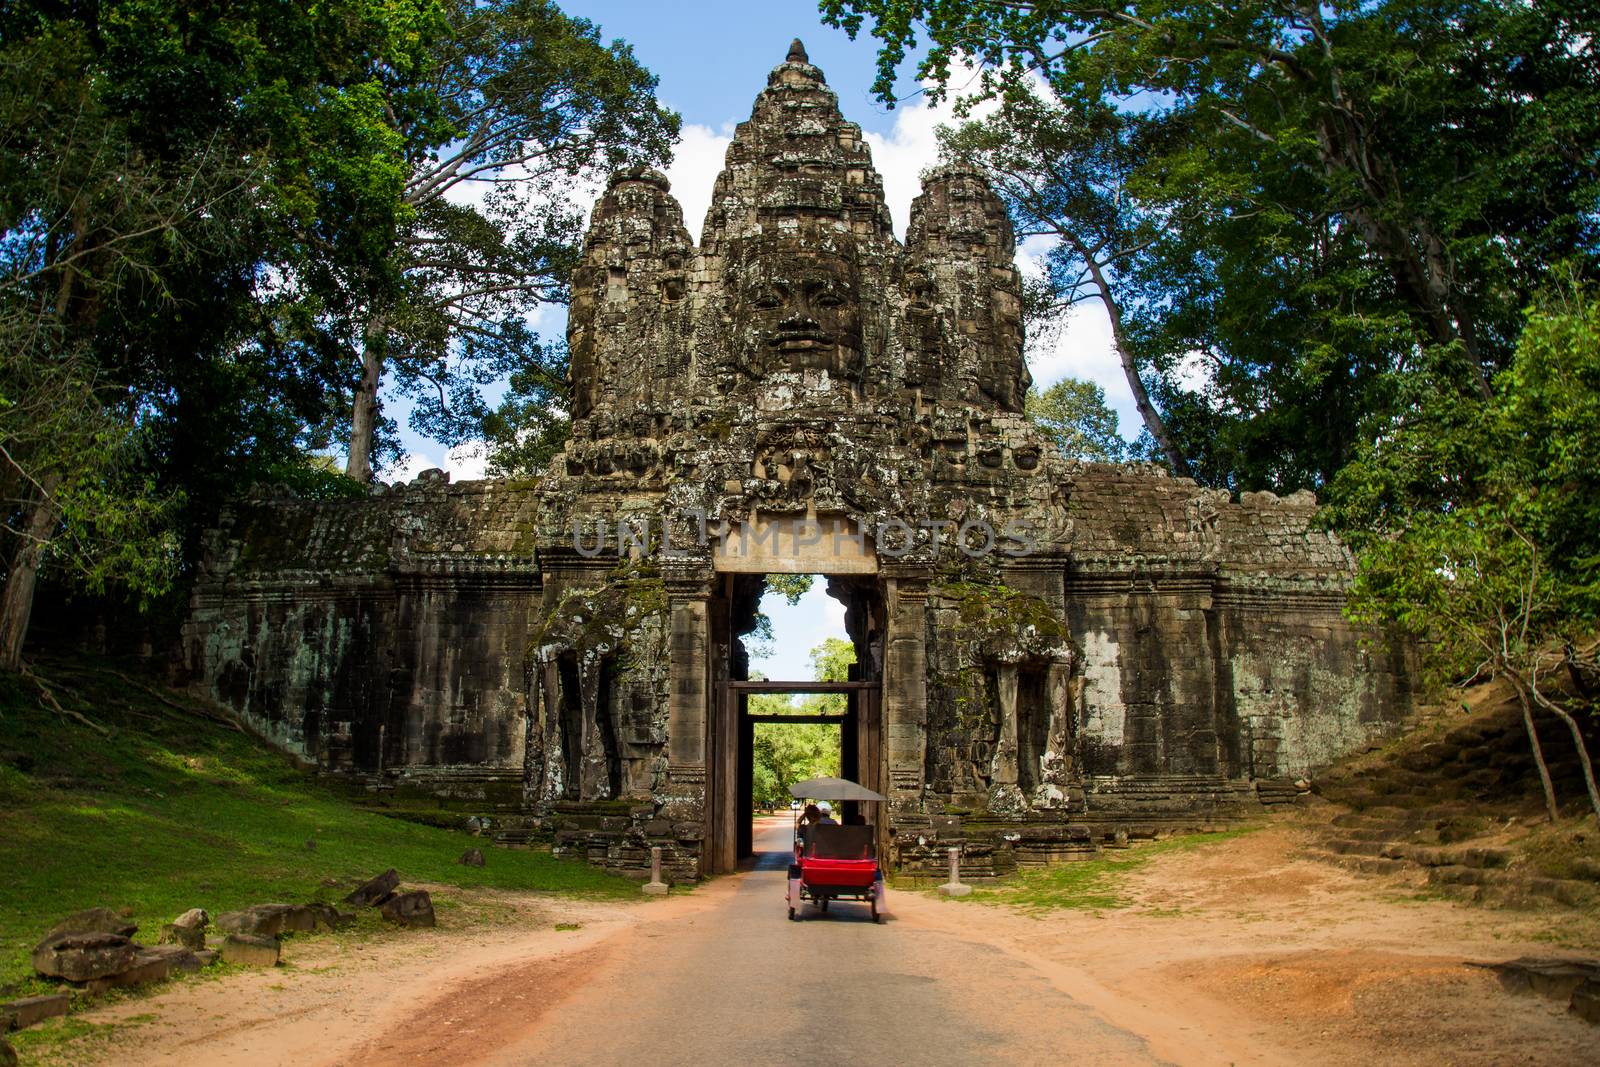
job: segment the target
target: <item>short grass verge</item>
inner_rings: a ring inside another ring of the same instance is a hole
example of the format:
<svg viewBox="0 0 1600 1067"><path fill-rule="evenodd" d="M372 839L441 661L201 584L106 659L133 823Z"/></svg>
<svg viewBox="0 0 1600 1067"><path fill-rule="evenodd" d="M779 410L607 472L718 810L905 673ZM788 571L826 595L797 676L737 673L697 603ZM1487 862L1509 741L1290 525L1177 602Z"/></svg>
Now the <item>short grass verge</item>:
<svg viewBox="0 0 1600 1067"><path fill-rule="evenodd" d="M351 883L395 866L405 883L553 893L599 899L636 899L637 884L543 851L491 850L484 868L457 865L463 849L484 843L464 833L396 819L359 807L256 740L215 720L216 711L160 689L149 678L134 678L131 665L84 660L35 667L62 707L88 723L47 706L36 683L15 675L0 675L0 920L0 995L26 995L46 988L30 976L29 949L56 920L74 911L97 905L128 909L144 940L154 941L161 925L192 906L216 913L258 903L339 899Z"/></svg>
<svg viewBox="0 0 1600 1067"><path fill-rule="evenodd" d="M1254 831L1260 827L1246 826L1218 832L1181 835L1136 844L1129 850L1103 854L1092 860L1073 861L1035 870L1021 872L995 885L977 886L967 900L985 904L1009 906L1028 912L1042 912L1064 909L1100 911L1125 907L1133 903L1123 883L1125 877L1160 855L1212 847Z"/></svg>

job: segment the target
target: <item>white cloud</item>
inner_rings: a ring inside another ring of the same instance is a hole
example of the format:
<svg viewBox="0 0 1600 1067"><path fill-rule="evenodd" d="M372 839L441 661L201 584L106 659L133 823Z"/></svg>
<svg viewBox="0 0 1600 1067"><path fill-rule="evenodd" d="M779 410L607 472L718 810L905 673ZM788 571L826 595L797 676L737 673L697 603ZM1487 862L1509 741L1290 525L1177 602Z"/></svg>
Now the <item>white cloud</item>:
<svg viewBox="0 0 1600 1067"><path fill-rule="evenodd" d="M414 481L421 472L431 469L442 469L449 473L453 482L484 479L486 469L486 452L482 443L470 443L452 448L442 456L422 450L407 453L392 467L383 472L383 479L393 484Z"/></svg>
<svg viewBox="0 0 1600 1067"><path fill-rule="evenodd" d="M874 163L883 179L885 196L897 236L904 241L908 225L911 203L921 191L921 173L939 160L935 130L940 124L949 123L953 118L948 105L931 105L924 96L915 105L899 109L895 122L888 135L865 132L864 139L871 148Z"/></svg>
<svg viewBox="0 0 1600 1067"><path fill-rule="evenodd" d="M775 592L766 592L761 601L761 610L771 618L774 640L771 655L755 661L754 667L769 678L780 680L805 680L811 677L810 651L830 637L845 638L844 605L826 593L826 579L818 576L797 605L790 605L782 595Z"/></svg>
<svg viewBox="0 0 1600 1067"><path fill-rule="evenodd" d="M1035 387L1042 390L1067 376L1092 382L1104 389L1106 403L1118 414L1119 432L1128 440L1135 440L1144 427L1113 343L1110 323L1103 305L1096 299L1078 305L1066 314L1065 322L1050 331L1029 339L1026 356ZM1044 275L1044 259L1059 239L1037 235L1022 242L1017 251L1016 264L1025 278L1038 278Z"/></svg>
<svg viewBox="0 0 1600 1067"><path fill-rule="evenodd" d="M732 139L731 130L726 127L719 133L704 125L688 124L682 128L680 141L675 149L672 163L666 170L673 194L683 208L685 225L698 245L704 220L710 205L715 179L724 167L727 148Z"/></svg>

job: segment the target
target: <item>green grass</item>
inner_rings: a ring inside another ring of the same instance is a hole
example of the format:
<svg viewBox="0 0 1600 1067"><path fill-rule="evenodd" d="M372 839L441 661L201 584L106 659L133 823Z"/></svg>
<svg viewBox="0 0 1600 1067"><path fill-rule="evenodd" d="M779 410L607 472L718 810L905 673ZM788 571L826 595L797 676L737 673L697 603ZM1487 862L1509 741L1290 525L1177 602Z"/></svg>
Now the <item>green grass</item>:
<svg viewBox="0 0 1600 1067"><path fill-rule="evenodd" d="M79 1056L102 1050L130 1029L154 1020L154 1015L139 1015L113 1023L94 1023L77 1016L68 1016L51 1020L42 1025L6 1035L24 1063L49 1062L53 1063L74 1062Z"/></svg>
<svg viewBox="0 0 1600 1067"><path fill-rule="evenodd" d="M1040 869L1022 872L997 885L976 887L970 896L962 899L987 904L1009 906L1030 912L1043 912L1061 909L1101 911L1125 907L1132 903L1122 884L1123 879L1159 855L1202 848L1225 842L1254 831L1258 827L1241 827L1226 831L1178 836L1138 844L1128 851L1104 855L1093 860L1073 861Z"/></svg>
<svg viewBox="0 0 1600 1067"><path fill-rule="evenodd" d="M544 851L488 850L485 868L462 867L455 862L465 848L485 843L462 833L394 818L360 807L257 741L224 725L170 706L118 677L110 665L86 661L39 667L63 706L110 730L110 737L42 705L36 685L16 675L0 677L0 991L32 992L28 951L51 925L72 911L98 905L130 909L143 938L154 939L161 925L192 906L216 913L268 901L338 900L351 883L395 866L405 883L435 883L471 889L537 890L595 898L635 899L638 886L573 860L558 860ZM449 894L441 894L441 915L456 912Z"/></svg>

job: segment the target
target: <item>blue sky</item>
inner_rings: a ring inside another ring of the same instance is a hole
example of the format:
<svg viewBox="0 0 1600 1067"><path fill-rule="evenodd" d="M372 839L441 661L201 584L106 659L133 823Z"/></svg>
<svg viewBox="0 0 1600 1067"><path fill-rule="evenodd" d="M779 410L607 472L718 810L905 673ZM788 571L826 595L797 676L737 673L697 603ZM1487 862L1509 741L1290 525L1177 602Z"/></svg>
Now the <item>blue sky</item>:
<svg viewBox="0 0 1600 1067"><path fill-rule="evenodd" d="M599 24L603 38L629 41L641 62L658 76L658 99L682 114L685 130L668 173L690 232L697 238L733 125L745 119L770 70L783 61L791 40L798 35L838 96L844 116L862 126L881 175L897 234L903 238L910 201L919 189L918 174L936 161L935 127L950 118L948 108L931 108L902 68L901 104L893 110L873 99L869 88L875 76L875 43L865 32L858 42L821 23L814 0L699 0L679 4L634 0L566 0L563 10ZM1118 416L1124 437L1135 437L1140 423L1110 342L1109 328L1098 304L1079 307L1066 329L1046 343L1031 346L1027 357L1036 385L1045 386L1068 374L1099 383ZM827 636L843 636L842 607L826 595L820 580L796 608L773 596L763 604L775 624L775 655L754 665L770 678L809 678L809 650ZM424 468L443 467L458 479L482 476L483 458L469 449L447 453L441 445L419 438L406 427L404 406L389 400L385 409L400 421L407 458L382 476L391 481L409 480ZM535 326L549 337L564 331L564 308L541 308ZM1045 246L1034 243L1020 250L1019 265L1026 272Z"/></svg>
<svg viewBox="0 0 1600 1067"><path fill-rule="evenodd" d="M875 70L875 46L867 33L854 43L842 32L822 25L814 0L747 0L741 3L718 0L675 4L614 0L568 0L563 10L598 24L605 40L621 37L633 46L636 56L661 79L657 97L683 115L685 122L715 129L747 118L755 95L765 84L766 74L784 58L792 38L802 38L812 61L823 69L847 116L873 132L886 133L893 127L893 113L871 99L869 89Z"/></svg>

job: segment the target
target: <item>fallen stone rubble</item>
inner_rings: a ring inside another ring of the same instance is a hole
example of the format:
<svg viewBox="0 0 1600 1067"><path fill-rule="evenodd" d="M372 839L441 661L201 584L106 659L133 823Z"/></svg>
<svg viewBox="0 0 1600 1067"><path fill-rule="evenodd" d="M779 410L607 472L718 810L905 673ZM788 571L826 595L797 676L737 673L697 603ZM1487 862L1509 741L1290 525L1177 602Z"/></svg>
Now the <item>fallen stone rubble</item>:
<svg viewBox="0 0 1600 1067"><path fill-rule="evenodd" d="M146 945L133 940L138 928L125 913L100 906L75 913L56 923L34 947L31 958L36 975L65 984L59 992L0 1002L0 1034L69 1013L74 995L94 997L113 989L152 984L182 973L195 973L218 961L238 966L269 967L279 964L284 934L333 932L356 922L356 914L316 900L305 904L267 903L217 915L214 921L205 909L192 908L161 927L157 945ZM404 927L433 927L437 923L430 895L424 890L401 891L398 873L392 868L359 886L344 899L347 904L378 909L383 920ZM0 1041L0 1067L15 1062L9 1046Z"/></svg>

